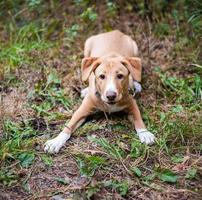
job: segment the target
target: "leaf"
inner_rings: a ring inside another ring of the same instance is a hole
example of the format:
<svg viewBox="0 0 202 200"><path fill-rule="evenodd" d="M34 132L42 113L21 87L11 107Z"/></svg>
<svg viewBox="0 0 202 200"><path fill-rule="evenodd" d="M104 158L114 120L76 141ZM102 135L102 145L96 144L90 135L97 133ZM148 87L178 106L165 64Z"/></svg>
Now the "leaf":
<svg viewBox="0 0 202 200"><path fill-rule="evenodd" d="M95 21L97 18L97 14L98 13L94 12L92 7L87 8L81 15L80 15L82 19L86 20Z"/></svg>
<svg viewBox="0 0 202 200"><path fill-rule="evenodd" d="M163 112L160 112L160 122L163 122L165 120L166 116L167 115Z"/></svg>
<svg viewBox="0 0 202 200"><path fill-rule="evenodd" d="M5 169L1 169L0 172L0 182L7 186L10 186L15 183L18 182L19 177L18 176L14 171L9 170L9 171Z"/></svg>
<svg viewBox="0 0 202 200"><path fill-rule="evenodd" d="M116 188L122 196L125 196L128 192L128 183L127 182L123 182L118 184L117 183Z"/></svg>
<svg viewBox="0 0 202 200"><path fill-rule="evenodd" d="M107 180L109 181L104 181L104 187L108 187L112 186L113 182L112 180Z"/></svg>
<svg viewBox="0 0 202 200"><path fill-rule="evenodd" d="M35 155L33 153L29 153L25 152L23 153L18 156L18 158L20 161L21 166L25 168L28 168L33 162L35 158Z"/></svg>
<svg viewBox="0 0 202 200"><path fill-rule="evenodd" d="M98 168L104 164L105 163L105 159L99 156L90 156L80 155L78 156L77 157L77 162L80 172L81 175L84 176L90 177L93 176L97 168Z"/></svg>
<svg viewBox="0 0 202 200"><path fill-rule="evenodd" d="M172 112L176 113L181 112L184 110L182 106L180 105L178 105L172 109Z"/></svg>
<svg viewBox="0 0 202 200"><path fill-rule="evenodd" d="M133 141L131 145L131 148L130 155L132 158L136 158L140 157L143 153L144 149L143 150L144 146L138 141Z"/></svg>
<svg viewBox="0 0 202 200"><path fill-rule="evenodd" d="M176 155L171 157L172 162L177 163L182 163L184 159L184 157L180 155Z"/></svg>
<svg viewBox="0 0 202 200"><path fill-rule="evenodd" d="M159 173L159 177L162 181L170 183L176 183L178 178L178 176L172 171L168 169L167 169L163 170L163 171Z"/></svg>
<svg viewBox="0 0 202 200"><path fill-rule="evenodd" d="M92 198L93 196L93 195L100 191L100 188L96 187L89 187L86 191L87 199L94 199Z"/></svg>
<svg viewBox="0 0 202 200"><path fill-rule="evenodd" d="M128 183L125 181L120 182L116 180L109 180L104 182L104 187L110 187L117 190L122 196L125 196L128 192Z"/></svg>
<svg viewBox="0 0 202 200"><path fill-rule="evenodd" d="M70 180L65 178L56 177L53 179L60 183L64 185L66 185L70 183Z"/></svg>
<svg viewBox="0 0 202 200"><path fill-rule="evenodd" d="M185 177L187 179L191 179L195 178L197 171L197 169L193 168L192 168L188 169L188 170Z"/></svg>
<svg viewBox="0 0 202 200"><path fill-rule="evenodd" d="M88 138L90 141L95 143L101 146L107 153L113 157L113 158L118 159L122 158L123 152L121 149L114 145L109 143L105 138L98 138L100 139L90 136L88 136Z"/></svg>
<svg viewBox="0 0 202 200"><path fill-rule="evenodd" d="M57 72L51 72L48 76L47 81L47 85L52 84L50 83L60 84L61 81L60 80L58 77L59 76L55 73Z"/></svg>
<svg viewBox="0 0 202 200"><path fill-rule="evenodd" d="M113 131L124 131L128 128L127 127L126 125L119 122L119 123L113 125L112 127Z"/></svg>
<svg viewBox="0 0 202 200"><path fill-rule="evenodd" d="M45 165L50 166L54 165L53 164L53 162L52 158L44 154L44 155L41 156L41 158Z"/></svg>
<svg viewBox="0 0 202 200"><path fill-rule="evenodd" d="M137 167L133 168L132 170L136 176L141 177L142 175L142 174L141 170Z"/></svg>
<svg viewBox="0 0 202 200"><path fill-rule="evenodd" d="M147 181L151 181L154 180L155 176L156 178L156 173L154 173L143 177L143 180Z"/></svg>

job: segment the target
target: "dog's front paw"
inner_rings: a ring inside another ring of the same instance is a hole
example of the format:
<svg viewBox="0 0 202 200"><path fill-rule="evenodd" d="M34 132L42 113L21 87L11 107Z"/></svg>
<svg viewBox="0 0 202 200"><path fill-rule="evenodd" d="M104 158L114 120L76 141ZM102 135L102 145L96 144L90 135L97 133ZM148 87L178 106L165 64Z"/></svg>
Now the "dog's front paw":
<svg viewBox="0 0 202 200"><path fill-rule="evenodd" d="M58 153L61 148L70 137L70 134L62 132L55 138L50 140L48 140L45 144L44 151L50 153Z"/></svg>
<svg viewBox="0 0 202 200"><path fill-rule="evenodd" d="M49 140L45 143L45 146L44 151L50 153L58 153L61 148L64 144L63 142L58 140L57 137L56 138Z"/></svg>
<svg viewBox="0 0 202 200"><path fill-rule="evenodd" d="M147 144L153 144L155 142L155 138L154 134L153 134L147 130L145 129L137 129L139 130L135 130L137 131L137 135L138 135L141 142Z"/></svg>
<svg viewBox="0 0 202 200"><path fill-rule="evenodd" d="M142 87L141 84L136 81L133 81L134 86L135 90L135 93L140 93L142 91Z"/></svg>

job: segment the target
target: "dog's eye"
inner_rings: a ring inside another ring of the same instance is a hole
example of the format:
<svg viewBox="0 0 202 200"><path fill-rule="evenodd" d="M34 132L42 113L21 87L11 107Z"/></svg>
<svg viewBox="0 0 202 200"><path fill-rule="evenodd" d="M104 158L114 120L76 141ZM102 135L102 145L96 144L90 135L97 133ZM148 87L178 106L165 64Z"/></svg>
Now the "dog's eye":
<svg viewBox="0 0 202 200"><path fill-rule="evenodd" d="M103 74L102 74L98 77L103 80L104 78L105 80L105 75Z"/></svg>
<svg viewBox="0 0 202 200"><path fill-rule="evenodd" d="M122 79L123 77L123 75L122 74L118 74L117 77L118 79Z"/></svg>

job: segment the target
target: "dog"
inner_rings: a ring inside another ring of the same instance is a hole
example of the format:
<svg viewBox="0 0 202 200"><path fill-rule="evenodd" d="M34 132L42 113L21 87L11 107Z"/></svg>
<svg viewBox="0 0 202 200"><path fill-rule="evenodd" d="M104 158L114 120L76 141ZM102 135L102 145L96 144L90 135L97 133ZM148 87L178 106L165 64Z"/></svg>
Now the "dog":
<svg viewBox="0 0 202 200"><path fill-rule="evenodd" d="M44 151L50 153L58 153L61 148L66 142L77 128L82 125L87 117L88 116L98 110L109 113L124 111L128 116L129 121L133 124L137 134L141 142L147 144L151 144L155 142L155 136L147 130L143 121L136 101L129 92L128 88L134 87L134 84L141 81L141 75L142 71L141 60L138 56L138 50L136 42L129 36L117 30L113 31L92 36L86 40L84 50L84 57L82 60L81 69L82 81L88 81L89 85L84 94L84 98L80 107L76 110L71 119L60 134L53 139L49 140L45 143Z"/></svg>

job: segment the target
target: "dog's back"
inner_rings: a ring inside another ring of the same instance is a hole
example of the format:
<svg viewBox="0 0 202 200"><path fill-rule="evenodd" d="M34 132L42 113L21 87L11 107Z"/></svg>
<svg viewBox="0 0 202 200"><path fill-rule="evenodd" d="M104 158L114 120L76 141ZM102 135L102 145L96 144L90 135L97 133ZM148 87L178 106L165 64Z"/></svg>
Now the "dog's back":
<svg viewBox="0 0 202 200"><path fill-rule="evenodd" d="M137 56L138 52L138 49L136 44L135 41L133 41L131 37L128 36L117 30L115 30L113 31L99 34L91 37L86 40L84 51L84 56L87 57L91 56L94 57L100 57L105 56L112 53L115 53L125 57L136 56Z"/></svg>

